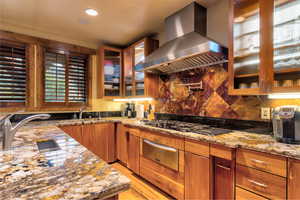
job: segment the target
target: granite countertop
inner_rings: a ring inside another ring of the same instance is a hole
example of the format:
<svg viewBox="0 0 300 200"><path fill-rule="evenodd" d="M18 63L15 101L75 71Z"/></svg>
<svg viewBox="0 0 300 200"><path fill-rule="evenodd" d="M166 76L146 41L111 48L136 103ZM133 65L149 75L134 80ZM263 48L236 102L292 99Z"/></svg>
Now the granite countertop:
<svg viewBox="0 0 300 200"><path fill-rule="evenodd" d="M51 123L57 125L63 125L86 124L95 123L118 122L128 126L134 127L146 130L160 132L158 133L164 134L173 135L178 137L207 142L226 146L230 148L242 148L279 155L296 159L300 159L300 145L293 145L280 143L275 140L271 135L264 134L260 134L238 131L234 131L230 133L214 136L203 135L189 132L182 132L178 131L159 128L146 125L140 121L141 120L116 117L114 118L91 119L79 120L63 120L59 121L45 122L46 124Z"/></svg>
<svg viewBox="0 0 300 200"><path fill-rule="evenodd" d="M76 199L104 199L115 195L122 191L126 190L130 187L130 183L129 179L110 166L66 134L62 130L57 127L57 121L55 122L35 122L21 129L17 133L11 150L7 151L0 151L0 190L1 192L0 199L7 200L11 199L24 200L51 199L62 199L67 200ZM39 152L36 141L49 140L47 139L54 139L61 149L57 150Z"/></svg>
<svg viewBox="0 0 300 200"><path fill-rule="evenodd" d="M103 199L115 195L121 191L128 189L130 185L130 181L125 177L78 143L58 128L59 126L114 122L122 123L127 126L134 127L142 129L194 140L208 142L215 144L220 144L232 148L244 148L293 158L300 159L300 145L291 145L279 143L269 135L251 133L236 131L226 134L215 136L210 136L193 133L182 132L147 126L140 121L135 119L119 118L107 118L103 119L67 120L33 122L18 131L13 144L14 148L9 151L0 151L0 188L1 194L0 199L27 199ZM54 139L62 149L55 151L47 151L42 153L37 149L36 141L46 140L49 139Z"/></svg>

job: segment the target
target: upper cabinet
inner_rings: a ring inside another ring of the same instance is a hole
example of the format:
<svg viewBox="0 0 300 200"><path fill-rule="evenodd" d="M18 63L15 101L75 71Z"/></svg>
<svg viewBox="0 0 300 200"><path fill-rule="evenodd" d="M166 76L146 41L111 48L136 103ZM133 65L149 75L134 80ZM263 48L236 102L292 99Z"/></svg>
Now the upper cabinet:
<svg viewBox="0 0 300 200"><path fill-rule="evenodd" d="M233 95L261 95L276 92L282 92L299 91L300 87L300 60L299 47L300 41L300 14L296 11L300 9L300 0L230 0L230 21L229 26L230 40L229 62L230 84L229 93Z"/></svg>
<svg viewBox="0 0 300 200"><path fill-rule="evenodd" d="M153 52L154 50L158 48L158 41L149 38L145 38L130 46L124 50L124 96L129 97L133 96L138 97L143 96L156 97L157 95L158 77L154 75L145 73L139 70L138 64L143 62L146 56ZM151 89L155 86L155 90Z"/></svg>
<svg viewBox="0 0 300 200"><path fill-rule="evenodd" d="M279 0L275 0L274 6L273 21L273 45L274 51L273 60L274 64L273 67L274 73L273 92L300 91L300 12L299 14L300 6L300 0L291 0L287 1Z"/></svg>
<svg viewBox="0 0 300 200"><path fill-rule="evenodd" d="M101 47L99 50L99 57L100 61L99 70L98 74L100 75L99 82L99 97L102 98L129 97L157 97L157 91L159 76L150 74L146 74L142 71L139 71L138 66L139 63L143 62L145 57L158 48L158 41L149 38L145 38L124 49L119 49L108 47Z"/></svg>
<svg viewBox="0 0 300 200"><path fill-rule="evenodd" d="M259 11L260 9L259 0L238 1L234 0L232 3L232 14L231 23L232 39L231 41L232 45L230 49L230 58L231 60L230 65L233 69L233 89L237 92L243 91L259 93L259 73L261 66L259 55L260 49L260 16Z"/></svg>
<svg viewBox="0 0 300 200"><path fill-rule="evenodd" d="M110 98L117 97L121 96L122 92L121 86L122 64L122 51L123 50L114 48L108 47L101 47L99 50L99 62L100 60L99 70L98 74L100 78L99 79L100 82L99 87L99 91L100 97L106 97Z"/></svg>
<svg viewBox="0 0 300 200"><path fill-rule="evenodd" d="M134 79L135 85L135 95L137 96L141 96L145 95L145 89L144 85L145 73L140 71L136 71L139 69L134 68L134 72L135 81ZM134 51L134 66L138 65L138 64L143 62L145 58L145 40L144 40L134 45L133 49Z"/></svg>

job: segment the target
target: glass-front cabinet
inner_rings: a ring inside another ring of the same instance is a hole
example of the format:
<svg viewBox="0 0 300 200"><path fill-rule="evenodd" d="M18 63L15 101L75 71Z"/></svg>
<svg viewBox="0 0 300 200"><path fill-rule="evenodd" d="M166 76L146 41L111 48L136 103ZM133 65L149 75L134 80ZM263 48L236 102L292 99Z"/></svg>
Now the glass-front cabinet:
<svg viewBox="0 0 300 200"><path fill-rule="evenodd" d="M278 92L291 92L300 91L300 0L230 0L230 26L231 38L229 46L229 64L230 82L229 93L233 95L249 95L266 94Z"/></svg>
<svg viewBox="0 0 300 200"><path fill-rule="evenodd" d="M132 55L133 55L132 51L133 51L131 47L130 47L124 50L124 85L124 95L125 97L129 97L133 95L133 64Z"/></svg>
<svg viewBox="0 0 300 200"><path fill-rule="evenodd" d="M99 65L100 71L99 69L100 79L100 85L104 87L99 87L100 89L100 96L103 97L116 97L121 96L121 75L122 75L121 71L122 67L122 50L108 47L101 47L99 51L100 67Z"/></svg>
<svg viewBox="0 0 300 200"><path fill-rule="evenodd" d="M300 91L300 0L274 0L273 27L273 46L274 50L273 61L274 63L273 68L275 76L274 75L273 90L274 92L295 91Z"/></svg>
<svg viewBox="0 0 300 200"><path fill-rule="evenodd" d="M142 96L145 94L145 90L144 83L145 73L141 71L135 71L138 69L134 68L135 85L134 90L135 88L135 95L138 96ZM135 66L143 62L145 58L145 42L144 40L134 46L134 66Z"/></svg>
<svg viewBox="0 0 300 200"><path fill-rule="evenodd" d="M244 91L246 90L258 93L259 83L260 57L259 58L260 46L260 15L259 11L260 9L259 0L234 0L232 4L232 11L233 16L232 21L232 30L233 34L232 40L231 59L233 67L233 88L237 91Z"/></svg>
<svg viewBox="0 0 300 200"><path fill-rule="evenodd" d="M133 44L124 50L124 97L135 97L150 96L154 97L154 93L151 88L151 87L155 86L158 82L156 78L152 75L145 74L143 71L139 70L138 64L142 63L147 55L154 51L158 46L158 41L153 39L145 38ZM156 90L157 92L157 87Z"/></svg>

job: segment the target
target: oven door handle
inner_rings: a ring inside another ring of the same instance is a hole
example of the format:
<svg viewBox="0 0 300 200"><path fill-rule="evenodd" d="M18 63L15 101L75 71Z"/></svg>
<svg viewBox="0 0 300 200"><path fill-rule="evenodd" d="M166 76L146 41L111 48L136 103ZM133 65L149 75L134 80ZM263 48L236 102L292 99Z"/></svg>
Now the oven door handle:
<svg viewBox="0 0 300 200"><path fill-rule="evenodd" d="M144 139L144 142L150 145L160 149L163 150L173 152L177 152L177 149L167 146L155 143L148 140Z"/></svg>

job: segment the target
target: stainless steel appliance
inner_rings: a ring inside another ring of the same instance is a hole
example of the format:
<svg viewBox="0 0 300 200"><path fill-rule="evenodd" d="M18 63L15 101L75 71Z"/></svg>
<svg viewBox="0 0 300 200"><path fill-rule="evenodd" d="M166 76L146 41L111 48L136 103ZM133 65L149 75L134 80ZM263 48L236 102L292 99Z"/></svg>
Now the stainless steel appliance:
<svg viewBox="0 0 300 200"><path fill-rule="evenodd" d="M143 155L144 157L152 160L159 163L160 164L170 168L176 171L178 171L179 165L178 167L179 159L179 153L177 149L164 145L156 143L146 139L143 139L142 147Z"/></svg>
<svg viewBox="0 0 300 200"><path fill-rule="evenodd" d="M275 137L277 141L284 143L293 144L299 144L300 142L300 107L298 106L282 106L275 108L275 109L273 113L273 127L274 137Z"/></svg>
<svg viewBox="0 0 300 200"><path fill-rule="evenodd" d="M173 73L196 68L225 63L227 62L227 48L219 44L206 36L207 19L206 8L194 2L165 19L165 30L167 42L148 56L146 57L144 62L135 66L135 70L143 70L154 73Z"/></svg>

